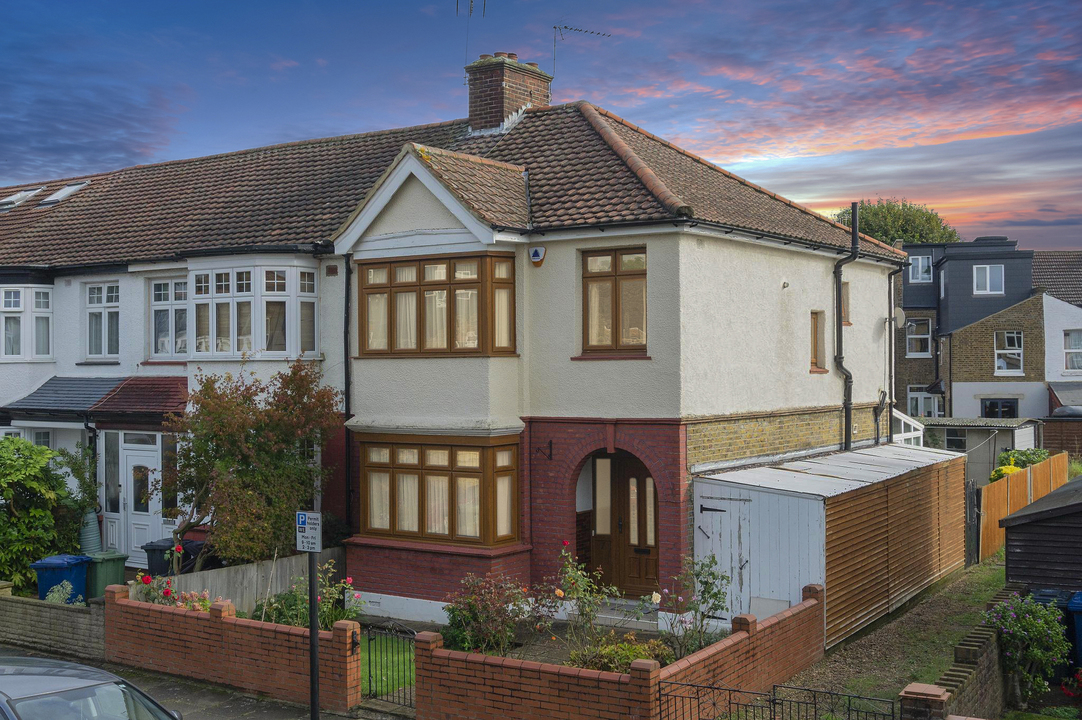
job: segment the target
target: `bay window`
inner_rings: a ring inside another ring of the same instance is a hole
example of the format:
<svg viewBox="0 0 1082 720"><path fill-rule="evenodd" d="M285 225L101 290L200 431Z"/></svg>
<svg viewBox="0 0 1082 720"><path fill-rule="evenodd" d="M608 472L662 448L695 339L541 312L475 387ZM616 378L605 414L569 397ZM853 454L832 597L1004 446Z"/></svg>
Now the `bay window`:
<svg viewBox="0 0 1082 720"><path fill-rule="evenodd" d="M517 439L510 439L513 444L473 446L461 444L469 440L449 437L444 444L428 444L433 438L422 438L422 443L412 442L412 438L392 437L385 440L361 443L362 515L366 534L416 540L490 545L514 540L518 538Z"/></svg>
<svg viewBox="0 0 1082 720"><path fill-rule="evenodd" d="M90 284L86 286L87 356L91 358L119 357L120 333L119 318L120 292L119 285L114 283Z"/></svg>
<svg viewBox="0 0 1082 720"><path fill-rule="evenodd" d="M646 354L646 319L647 315L646 280L647 264L645 248L627 250L587 252L583 254L583 353L598 353Z"/></svg>
<svg viewBox="0 0 1082 720"><path fill-rule="evenodd" d="M52 293L51 288L30 287L0 288L0 360L50 359L52 355Z"/></svg>
<svg viewBox="0 0 1082 720"><path fill-rule="evenodd" d="M361 354L406 356L471 354L478 355L510 354L515 352L514 257L499 255L486 255L393 260L362 264L360 268L360 292Z"/></svg>

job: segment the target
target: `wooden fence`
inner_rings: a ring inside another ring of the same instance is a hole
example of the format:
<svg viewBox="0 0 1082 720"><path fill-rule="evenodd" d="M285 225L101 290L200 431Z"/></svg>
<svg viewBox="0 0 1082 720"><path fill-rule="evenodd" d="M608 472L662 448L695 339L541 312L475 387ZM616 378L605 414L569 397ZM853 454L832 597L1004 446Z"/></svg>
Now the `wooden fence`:
<svg viewBox="0 0 1082 720"><path fill-rule="evenodd" d="M1062 452L1042 462L1019 471L981 488L980 547L980 560L985 560L1003 547L1005 540L1005 530L998 525L1000 520L1067 483L1068 455Z"/></svg>

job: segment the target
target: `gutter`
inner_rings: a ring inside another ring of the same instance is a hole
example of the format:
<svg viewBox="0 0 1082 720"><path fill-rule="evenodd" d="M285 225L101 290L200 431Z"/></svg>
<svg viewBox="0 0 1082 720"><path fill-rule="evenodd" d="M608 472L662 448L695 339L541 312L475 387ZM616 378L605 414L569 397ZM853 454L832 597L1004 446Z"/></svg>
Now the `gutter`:
<svg viewBox="0 0 1082 720"><path fill-rule="evenodd" d="M842 305L842 268L858 259L860 244L858 210L859 204L855 202L851 206L852 219L850 252L834 264L835 307L835 365L844 378L843 406L844 416L844 434L843 449L847 451L852 449L852 412L853 374L844 364L844 351Z"/></svg>

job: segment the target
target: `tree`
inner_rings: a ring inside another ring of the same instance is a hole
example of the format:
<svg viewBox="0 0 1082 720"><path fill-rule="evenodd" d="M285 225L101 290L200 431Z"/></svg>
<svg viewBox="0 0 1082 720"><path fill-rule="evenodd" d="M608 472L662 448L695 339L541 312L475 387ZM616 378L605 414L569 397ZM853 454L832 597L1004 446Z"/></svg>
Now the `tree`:
<svg viewBox="0 0 1082 720"><path fill-rule="evenodd" d="M195 562L200 569L210 546L223 558L243 562L262 560L287 550L293 539L294 512L308 507L326 477L315 453L340 425L337 391L321 386L322 374L316 363L299 360L264 382L243 368L238 374L198 375L198 388L191 393L185 414L171 417L166 423L169 434L176 440L175 462L168 461L154 490L167 498L176 498L175 508L164 510L163 515L178 519L172 538L178 543L190 529L206 526L208 543Z"/></svg>
<svg viewBox="0 0 1082 720"><path fill-rule="evenodd" d="M859 204L859 231L888 244L898 240L910 243L942 243L963 241L959 233L933 210L925 205L910 202L905 199L879 197L874 201L862 199ZM851 208L844 208L836 214L834 220L852 228Z"/></svg>

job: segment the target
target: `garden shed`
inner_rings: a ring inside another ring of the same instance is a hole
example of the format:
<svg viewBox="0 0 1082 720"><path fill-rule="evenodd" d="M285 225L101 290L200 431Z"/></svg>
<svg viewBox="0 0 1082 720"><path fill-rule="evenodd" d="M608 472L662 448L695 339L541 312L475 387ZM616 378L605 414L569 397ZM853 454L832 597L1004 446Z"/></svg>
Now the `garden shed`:
<svg viewBox="0 0 1082 720"><path fill-rule="evenodd" d="M801 587L810 584L825 585L826 636L828 648L896 608L944 576L964 565L964 490L965 456L954 452L903 445L882 445L763 466L705 475L695 478L695 557L714 555L731 578L730 613L765 617L801 602Z"/></svg>
<svg viewBox="0 0 1082 720"><path fill-rule="evenodd" d="M1006 581L1023 584L1032 589L1054 589L1082 591L1082 475L1062 486L1003 519L999 523L1006 533Z"/></svg>

